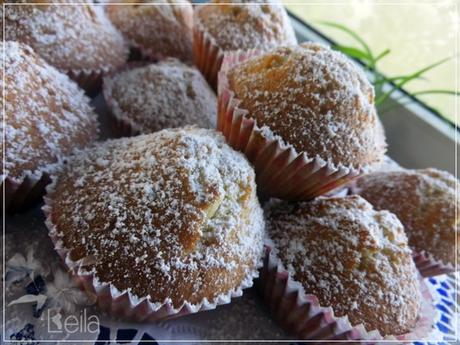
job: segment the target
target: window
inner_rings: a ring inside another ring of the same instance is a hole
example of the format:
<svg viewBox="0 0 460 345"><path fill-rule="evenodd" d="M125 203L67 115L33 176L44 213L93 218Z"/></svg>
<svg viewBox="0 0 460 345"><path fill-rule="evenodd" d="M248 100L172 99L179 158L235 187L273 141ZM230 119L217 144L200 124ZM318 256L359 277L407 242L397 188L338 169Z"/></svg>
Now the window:
<svg viewBox="0 0 460 345"><path fill-rule="evenodd" d="M323 24L324 21L332 22L346 26L354 31L365 40L374 52L379 53L388 48L392 51L379 62L379 68L388 77L411 73L445 58L451 59L427 72L420 78L407 83L404 88L407 92L415 94L417 98L452 123L458 124L458 119L455 119L455 103L459 101L457 97L440 93L417 94L424 90L456 90L456 80L455 76L459 74L458 67L458 36L459 16L458 9L454 1L423 2L403 2L379 3L375 1L323 2L301 4L284 0L286 6L290 12L339 44L356 47L357 43L350 36L335 28Z"/></svg>

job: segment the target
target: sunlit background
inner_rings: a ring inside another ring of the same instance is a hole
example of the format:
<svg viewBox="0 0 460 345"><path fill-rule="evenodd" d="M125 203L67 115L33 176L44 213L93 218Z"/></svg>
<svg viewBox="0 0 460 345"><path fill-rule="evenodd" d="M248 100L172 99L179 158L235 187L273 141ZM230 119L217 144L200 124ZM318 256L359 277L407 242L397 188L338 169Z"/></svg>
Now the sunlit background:
<svg viewBox="0 0 460 345"><path fill-rule="evenodd" d="M379 62L379 68L388 76L407 74L447 57L452 58L445 63L426 73L422 79L412 81L403 88L411 93L423 90L456 90L456 74L458 77L459 17L459 0L425 2L421 1L403 1L381 2L369 0L331 1L295 1L284 0L285 5L290 11L327 36L341 44L358 46L354 40L339 30L321 24L322 20L344 25L358 33L369 45L374 52L379 53L388 47L392 52ZM451 95L439 94L418 95L420 100L436 110L447 119L458 124L458 119L455 118L455 104L460 98Z"/></svg>

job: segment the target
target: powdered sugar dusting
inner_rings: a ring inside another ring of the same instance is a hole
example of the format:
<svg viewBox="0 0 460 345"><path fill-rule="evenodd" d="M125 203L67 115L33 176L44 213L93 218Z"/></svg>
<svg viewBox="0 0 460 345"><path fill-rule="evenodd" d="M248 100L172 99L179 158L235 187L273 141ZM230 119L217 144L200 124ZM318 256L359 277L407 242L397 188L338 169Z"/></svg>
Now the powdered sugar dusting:
<svg viewBox="0 0 460 345"><path fill-rule="evenodd" d="M5 6L5 40L19 41L28 44L45 60L63 72L76 71L100 71L104 69L112 69L122 65L126 59L127 51L121 34L115 29L106 16L103 9L84 0L80 1L75 4L64 5L58 0L47 4Z"/></svg>
<svg viewBox="0 0 460 345"><path fill-rule="evenodd" d="M278 48L260 56L251 59L230 69L228 76L230 89L235 93L235 97L242 101L240 107L249 111L249 117L255 118L259 127L266 126L296 148L298 152L305 151L309 157L319 156L326 161L331 159L334 164L350 165L354 167L365 166L381 160L385 150L385 140L374 106L374 91L363 72L341 53L335 52L326 46L314 43L304 43L297 46Z"/></svg>
<svg viewBox="0 0 460 345"><path fill-rule="evenodd" d="M160 57L175 57L185 61L192 61L192 37L193 15L193 7L188 1L182 0L150 0L138 2L134 5L112 5L108 4L105 8L109 17L114 24L123 34L132 46L139 48L146 55ZM115 3L121 1L109 1Z"/></svg>
<svg viewBox="0 0 460 345"><path fill-rule="evenodd" d="M253 49L267 50L276 46L285 45L296 44L297 42L294 32L284 7L280 4L273 1L242 1L214 0L211 5L204 5L195 7L195 25L201 30L207 33L214 44L224 51L244 50Z"/></svg>
<svg viewBox="0 0 460 345"><path fill-rule="evenodd" d="M168 59L159 63L124 71L118 74L104 78L104 95L114 115L118 118L131 122L133 127L143 133L150 133L165 128L170 128L194 124L205 128L215 127L217 106L215 95L197 69L186 65L175 59Z"/></svg>
<svg viewBox="0 0 460 345"><path fill-rule="evenodd" d="M347 315L353 325L364 323L368 331L378 329L383 335L407 333L415 324L420 304L420 294L415 268L403 229L402 225L394 215L386 211L375 212L369 203L357 196L340 198L320 198L308 203L291 204L279 201L271 201L267 207L267 233L273 241L280 257L294 279L301 282L306 292L317 296L322 306L331 306L337 316Z"/></svg>
<svg viewBox="0 0 460 345"><path fill-rule="evenodd" d="M26 174L37 175L51 164L56 162L68 154L76 147L83 147L97 138L97 118L89 104L89 100L74 82L41 59L27 46L14 42L7 42L1 45L2 53L5 57L5 67L0 71L4 74L5 102L5 120L1 126L5 128L5 168L4 175L19 179L23 178Z"/></svg>
<svg viewBox="0 0 460 345"><path fill-rule="evenodd" d="M456 212L460 212L460 208L456 201L460 196L456 194L455 186L458 182L455 177L446 172L431 168L422 170L406 170L375 172L364 176L358 180L353 191L360 194L370 202L378 209L386 209L396 214L404 225L409 240L409 244L418 251L425 250L439 260L449 263L454 264L456 256L454 243L456 235L460 232L460 227L456 219ZM460 255L456 258L460 260Z"/></svg>
<svg viewBox="0 0 460 345"><path fill-rule="evenodd" d="M166 130L149 135L109 141L90 150L83 151L68 163L58 179L51 196L54 206L51 216L65 247L72 249L71 254L73 260L88 256L94 257L96 264L90 267L101 282L108 282L121 291L129 289L138 298L149 296L152 302L161 302L170 299L176 308L186 300L191 303L199 303L203 298L214 299L217 295L234 289L256 269L262 254L263 216L255 194L254 172L242 155L231 150L221 136L212 131L193 128Z"/></svg>

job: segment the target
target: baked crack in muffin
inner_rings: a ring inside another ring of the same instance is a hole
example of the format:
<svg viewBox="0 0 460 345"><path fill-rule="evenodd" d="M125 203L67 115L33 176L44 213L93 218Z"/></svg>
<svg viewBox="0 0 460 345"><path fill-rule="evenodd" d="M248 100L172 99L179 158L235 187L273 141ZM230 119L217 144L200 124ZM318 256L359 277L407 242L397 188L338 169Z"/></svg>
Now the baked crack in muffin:
<svg viewBox="0 0 460 345"><path fill-rule="evenodd" d="M264 227L263 215L257 199L253 170L242 155L230 149L215 131L188 127L181 129L164 130L153 134L109 141L76 155L56 178L56 183L50 188L45 209L52 237L57 245L65 250L68 262L91 262L77 272L77 276L92 274L90 292L101 291L100 286L110 286L111 291L118 291L108 301L99 295L100 306L112 312L119 296L128 295L133 304L118 312L118 316L152 320L180 312L214 308L217 304L228 303L231 296L241 295L241 289L250 286L261 262Z"/></svg>

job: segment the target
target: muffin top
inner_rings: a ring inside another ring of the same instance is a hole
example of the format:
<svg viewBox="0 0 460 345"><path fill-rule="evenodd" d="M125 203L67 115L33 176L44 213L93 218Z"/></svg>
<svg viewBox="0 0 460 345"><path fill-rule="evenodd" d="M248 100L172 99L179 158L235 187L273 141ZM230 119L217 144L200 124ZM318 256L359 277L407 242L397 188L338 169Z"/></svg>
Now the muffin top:
<svg viewBox="0 0 460 345"><path fill-rule="evenodd" d="M5 68L1 68L1 82L4 88L4 100L5 120L3 124L5 136L5 152L1 152L5 159L5 169L2 174L17 179L22 179L26 174L37 175L68 154L75 148L83 147L97 138L97 117L90 105L89 100L78 86L65 75L58 71L33 52L31 48L21 43L7 41L1 44L2 53L5 58Z"/></svg>
<svg viewBox="0 0 460 345"><path fill-rule="evenodd" d="M322 306L331 306L336 316L347 315L352 325L364 324L367 331L377 330L383 335L397 335L409 332L416 323L420 306L420 294L416 271L402 226L397 217L387 211L375 211L369 203L359 196L349 196L341 198L318 198L313 201L293 204L279 201L271 201L267 207L267 233L274 242L279 257L294 279L302 284L306 293L316 295Z"/></svg>
<svg viewBox="0 0 460 345"><path fill-rule="evenodd" d="M193 15L193 7L188 1L180 0L153 0L134 1L129 1L137 4L129 5L112 5L108 4L105 8L108 15L113 24L116 26L134 47L140 48L145 55L160 57L175 57L185 61L192 61L192 37ZM110 1L115 3L118 1Z"/></svg>
<svg viewBox="0 0 460 345"><path fill-rule="evenodd" d="M189 127L188 128L164 130L153 134L108 141L92 149L82 151L69 161L57 178L49 197L52 201L50 217L65 248L70 248L70 258L75 261L84 258L92 259L86 270L93 271L99 281L109 283L121 291L130 290L133 295L141 298L146 297L155 303L172 302L176 308L186 301L196 304L206 298L210 301L235 289L254 274L262 253L262 241L264 226L262 211L257 201L253 170L243 156L228 147L221 136L214 131Z"/></svg>
<svg viewBox="0 0 460 345"><path fill-rule="evenodd" d="M105 98L114 115L120 119L124 119L130 122L133 128L142 133L149 133L163 129L195 124L201 127L215 127L217 106L215 95L197 69L186 65L175 59L168 59L158 63L127 70L112 76L105 77L103 90Z"/></svg>
<svg viewBox="0 0 460 345"><path fill-rule="evenodd" d="M374 107L374 91L363 72L350 60L342 54L322 45L314 43L303 43L297 46L281 47L237 65L228 71L228 86L241 102L240 107L249 111L249 117L254 118L265 135L277 135L287 144L291 144L299 153L303 151L311 158L318 156L324 160L329 160L336 165L341 164L354 167L365 166L381 160L385 151L385 141L383 131Z"/></svg>
<svg viewBox="0 0 460 345"><path fill-rule="evenodd" d="M404 226L409 241L409 245L419 251L424 250L445 263L455 264L455 239L460 230L459 224L456 220L456 214L460 213L460 209L456 201L459 195L455 188L458 181L450 173L431 168L422 170L405 170L376 172L363 176L356 181L356 186L353 191L360 194L378 209L388 210L396 214Z"/></svg>
<svg viewBox="0 0 460 345"><path fill-rule="evenodd" d="M208 5L196 6L194 20L197 27L207 33L214 44L224 51L245 50L256 48L262 50L266 50L281 45L288 45L298 43L286 12L283 6L272 1L222 0L214 0Z"/></svg>
<svg viewBox="0 0 460 345"><path fill-rule="evenodd" d="M121 35L110 22L100 6L95 6L84 0L74 5L58 5L63 1L57 0L49 1L45 4L39 4L41 0L35 0L36 5L13 5L5 7L5 40L19 41L29 45L38 54L49 63L64 72L73 71L91 71L105 69L113 69L121 66L125 61L128 54Z"/></svg>

